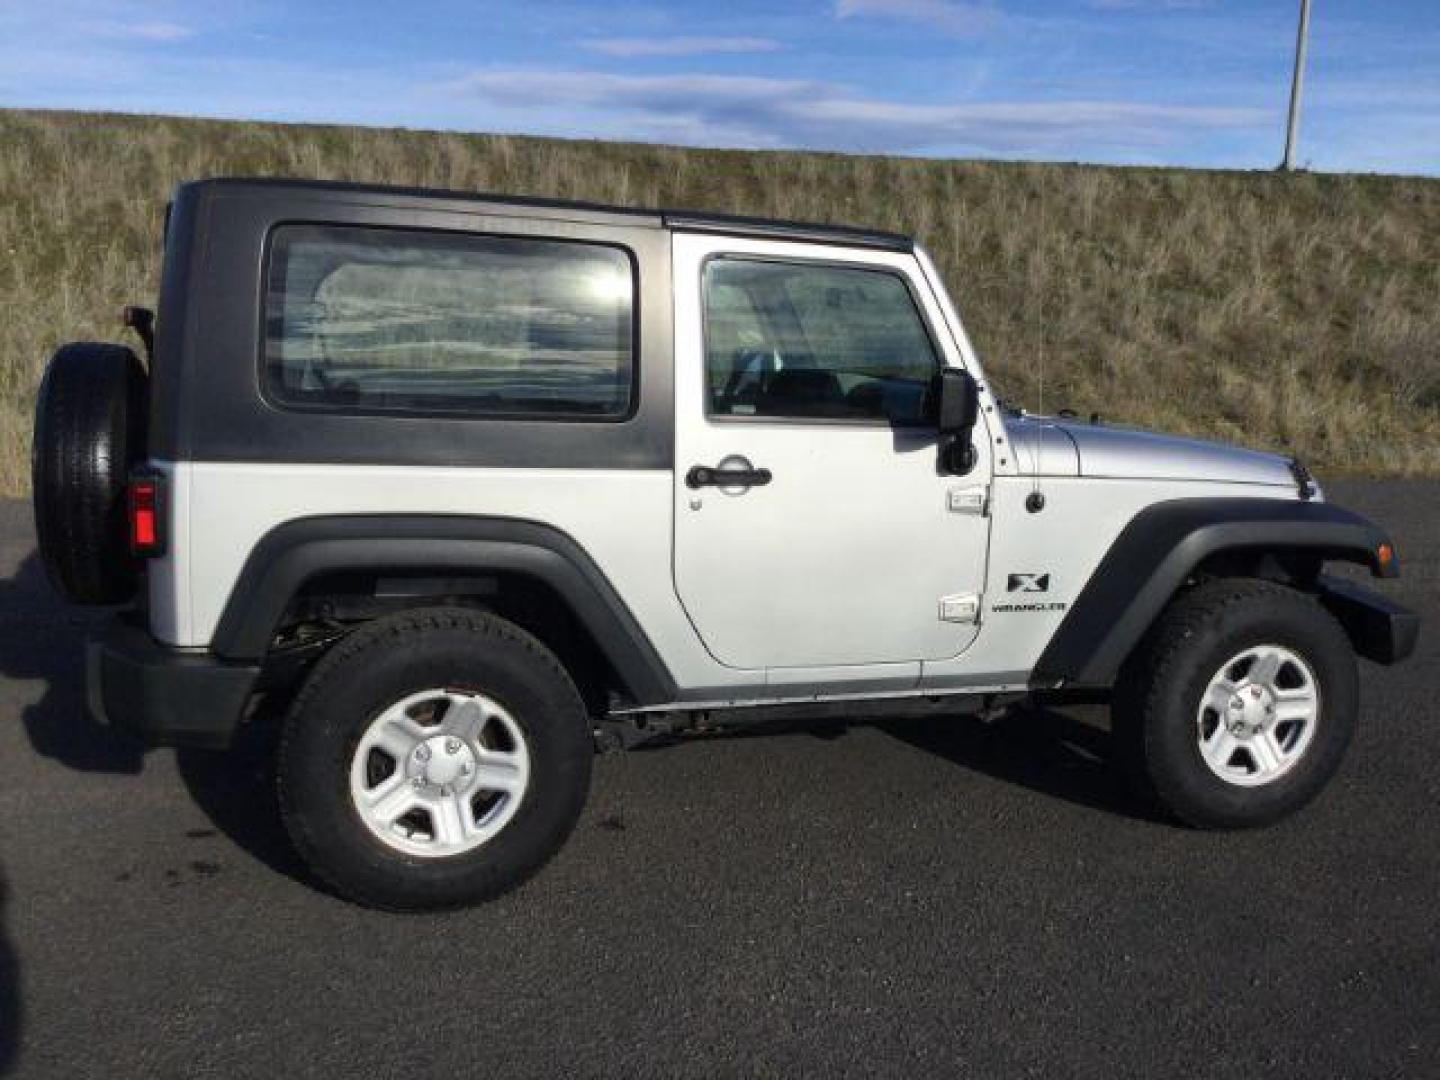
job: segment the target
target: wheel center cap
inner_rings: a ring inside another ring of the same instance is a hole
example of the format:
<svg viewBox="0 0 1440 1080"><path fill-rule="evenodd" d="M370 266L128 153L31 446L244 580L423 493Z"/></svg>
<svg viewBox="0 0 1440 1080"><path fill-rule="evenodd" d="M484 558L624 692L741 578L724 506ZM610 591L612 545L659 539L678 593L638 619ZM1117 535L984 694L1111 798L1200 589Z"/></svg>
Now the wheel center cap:
<svg viewBox="0 0 1440 1080"><path fill-rule="evenodd" d="M419 766L417 775L427 783L438 786L450 785L473 772L475 757L468 745L462 740L453 736L436 735L422 742L414 752L415 763Z"/></svg>
<svg viewBox="0 0 1440 1080"><path fill-rule="evenodd" d="M1274 718L1274 696L1266 689L1257 685L1240 688L1231 698L1225 722L1232 735L1242 739L1247 739L1267 729Z"/></svg>

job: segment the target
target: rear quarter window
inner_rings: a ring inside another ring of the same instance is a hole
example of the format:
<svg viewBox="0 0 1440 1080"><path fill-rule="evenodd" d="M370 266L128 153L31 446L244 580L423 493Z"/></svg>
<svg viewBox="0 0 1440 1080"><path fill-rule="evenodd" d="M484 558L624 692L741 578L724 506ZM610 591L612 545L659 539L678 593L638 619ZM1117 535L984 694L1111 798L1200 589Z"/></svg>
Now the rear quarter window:
<svg viewBox="0 0 1440 1080"><path fill-rule="evenodd" d="M268 396L281 405L337 411L459 414L494 417L620 419L631 413L635 388L635 267L630 253L615 246L559 240L353 227L285 225L272 233L265 292L264 377Z"/></svg>

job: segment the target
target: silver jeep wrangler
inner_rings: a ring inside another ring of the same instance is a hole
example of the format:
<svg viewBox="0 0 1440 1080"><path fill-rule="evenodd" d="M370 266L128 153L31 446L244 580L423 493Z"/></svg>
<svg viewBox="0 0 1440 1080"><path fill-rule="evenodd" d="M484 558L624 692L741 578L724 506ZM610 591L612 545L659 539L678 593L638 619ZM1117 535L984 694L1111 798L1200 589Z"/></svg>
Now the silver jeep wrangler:
<svg viewBox="0 0 1440 1080"><path fill-rule="evenodd" d="M1412 652L1417 617L1324 570L1337 559L1395 577L1398 555L1380 528L1326 502L1303 466L1284 457L1006 409L994 392L930 259L909 237L848 229L695 214L294 181L212 180L180 186L168 214L158 315L128 309L148 356L109 344L65 345L52 360L39 398L34 457L35 518L51 580L75 603L125 605L89 649L92 710L158 744L226 747L265 701L285 709L276 756L281 807L296 847L328 886L361 903L402 910L493 898L534 872L563 844L586 799L595 745L639 731L735 722L844 701L866 715L948 697L991 708L1033 693L1108 695L1117 755L1141 792L1181 821L1208 828L1266 824L1306 803L1337 770L1358 716L1356 654L1388 665Z"/></svg>

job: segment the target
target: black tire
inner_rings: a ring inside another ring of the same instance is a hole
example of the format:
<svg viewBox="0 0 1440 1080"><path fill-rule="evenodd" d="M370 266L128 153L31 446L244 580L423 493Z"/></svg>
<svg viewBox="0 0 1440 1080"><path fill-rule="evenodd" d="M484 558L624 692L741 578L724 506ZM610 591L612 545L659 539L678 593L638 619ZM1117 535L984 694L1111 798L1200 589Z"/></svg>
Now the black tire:
<svg viewBox="0 0 1440 1080"><path fill-rule="evenodd" d="M32 497L39 549L51 583L64 595L76 603L111 604L129 600L137 585L137 566L130 552L125 501L129 471L145 456L147 376L134 352L123 346L99 343L76 343L62 346L51 359L38 393L32 449Z"/></svg>
<svg viewBox="0 0 1440 1080"><path fill-rule="evenodd" d="M293 703L282 729L278 765L280 811L295 847L319 878L344 897L369 907L408 911L454 907L493 899L529 878L561 847L572 830L588 793L594 750L591 724L576 687L555 656L533 636L494 615L466 609L437 608L400 614L375 621L349 635L316 664ZM463 854L434 858L406 854L382 842L363 821L352 800L349 776L352 757L372 719L405 696L436 687L478 691L503 705L522 731L530 758L530 781L512 818L489 841Z"/></svg>
<svg viewBox="0 0 1440 1080"><path fill-rule="evenodd" d="M1118 760L1139 794L1186 823L1199 828L1242 828L1269 824L1301 808L1316 796L1337 771L1353 735L1358 709L1358 678L1354 653L1342 628L1311 596L1276 583L1252 579L1219 579L1200 584L1173 602L1122 671L1113 702L1113 731ZM1206 764L1197 741L1201 698L1211 680L1231 657L1264 644L1280 645L1303 659L1318 685L1320 706L1313 737L1291 768L1263 786L1237 786L1218 775Z"/></svg>

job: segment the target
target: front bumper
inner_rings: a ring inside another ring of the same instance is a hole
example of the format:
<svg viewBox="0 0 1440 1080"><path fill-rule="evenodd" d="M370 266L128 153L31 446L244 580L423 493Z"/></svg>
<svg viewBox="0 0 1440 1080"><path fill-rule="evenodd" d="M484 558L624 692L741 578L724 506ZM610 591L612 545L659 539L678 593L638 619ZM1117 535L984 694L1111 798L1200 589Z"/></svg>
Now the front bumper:
<svg viewBox="0 0 1440 1080"><path fill-rule="evenodd" d="M156 642L144 628L117 616L87 642L87 692L91 712L99 722L134 733L152 745L224 748L230 744L261 672L258 666L225 662L205 651L176 649Z"/></svg>
<svg viewBox="0 0 1440 1080"><path fill-rule="evenodd" d="M1344 627L1357 654L1375 662L1388 665L1400 662L1412 654L1417 643L1420 621L1419 616L1377 593L1346 580L1329 575L1321 575L1317 582L1320 601Z"/></svg>

